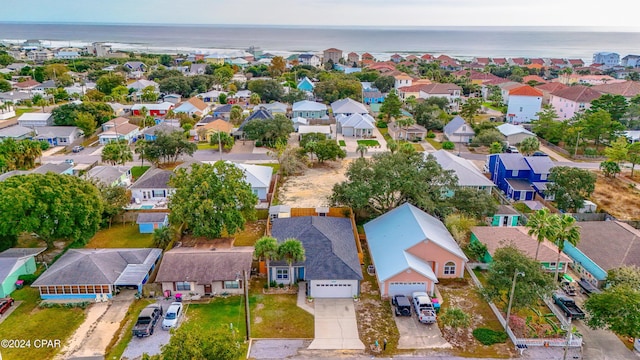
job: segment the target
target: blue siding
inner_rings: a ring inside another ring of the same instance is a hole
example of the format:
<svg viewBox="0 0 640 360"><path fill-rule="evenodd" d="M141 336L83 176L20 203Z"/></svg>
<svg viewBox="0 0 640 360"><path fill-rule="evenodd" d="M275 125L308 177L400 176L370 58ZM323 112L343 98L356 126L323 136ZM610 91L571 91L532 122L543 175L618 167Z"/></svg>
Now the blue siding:
<svg viewBox="0 0 640 360"><path fill-rule="evenodd" d="M139 232L144 234L145 233L153 233L155 228L162 228L167 224L161 223L140 223L139 226Z"/></svg>
<svg viewBox="0 0 640 360"><path fill-rule="evenodd" d="M96 298L96 294L42 294L40 299L47 300L69 299L89 299L93 300ZM107 294L108 298L112 298L112 294Z"/></svg>

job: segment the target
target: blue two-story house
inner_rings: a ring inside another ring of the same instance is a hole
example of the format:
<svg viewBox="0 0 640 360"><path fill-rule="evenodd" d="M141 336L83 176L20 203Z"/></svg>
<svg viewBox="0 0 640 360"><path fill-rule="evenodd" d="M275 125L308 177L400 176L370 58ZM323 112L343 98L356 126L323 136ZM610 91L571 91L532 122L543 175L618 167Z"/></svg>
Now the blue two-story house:
<svg viewBox="0 0 640 360"><path fill-rule="evenodd" d="M366 89L363 91L364 103L369 105L372 104L379 104L383 103L385 98L384 96L379 90L375 89Z"/></svg>
<svg viewBox="0 0 640 360"><path fill-rule="evenodd" d="M299 81L297 85L297 89L308 92L313 92L315 86L311 80L307 77L304 77L303 79Z"/></svg>
<svg viewBox="0 0 640 360"><path fill-rule="evenodd" d="M536 193L545 198L546 185L548 181L548 177L551 169L554 165L550 158L545 156L534 157L532 156L526 157L520 154L505 153L488 155L488 169L491 174L491 180L505 193L507 197L516 200L533 200Z"/></svg>

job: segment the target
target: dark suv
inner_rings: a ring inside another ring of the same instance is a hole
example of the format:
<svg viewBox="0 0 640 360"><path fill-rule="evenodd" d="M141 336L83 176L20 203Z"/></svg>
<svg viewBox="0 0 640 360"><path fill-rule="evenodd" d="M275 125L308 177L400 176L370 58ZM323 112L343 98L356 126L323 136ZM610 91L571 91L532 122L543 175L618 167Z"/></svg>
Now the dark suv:
<svg viewBox="0 0 640 360"><path fill-rule="evenodd" d="M392 303L394 306L395 315L398 316L411 316L411 304L407 297L404 295L396 295L392 297Z"/></svg>

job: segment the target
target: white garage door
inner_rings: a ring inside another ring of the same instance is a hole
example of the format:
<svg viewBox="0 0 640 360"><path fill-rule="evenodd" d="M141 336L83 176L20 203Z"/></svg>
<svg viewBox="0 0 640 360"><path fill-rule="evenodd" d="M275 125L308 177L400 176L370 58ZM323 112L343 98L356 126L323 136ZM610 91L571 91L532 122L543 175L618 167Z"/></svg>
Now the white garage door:
<svg viewBox="0 0 640 360"><path fill-rule="evenodd" d="M310 282L311 290L311 296L317 298L351 298L355 294L357 294L357 281L340 281L339 280L333 281L329 280L325 281L319 280L315 280Z"/></svg>
<svg viewBox="0 0 640 360"><path fill-rule="evenodd" d="M411 293L417 291L428 292L426 286L426 282L391 282L389 285L388 296L400 295L404 295L411 296Z"/></svg>

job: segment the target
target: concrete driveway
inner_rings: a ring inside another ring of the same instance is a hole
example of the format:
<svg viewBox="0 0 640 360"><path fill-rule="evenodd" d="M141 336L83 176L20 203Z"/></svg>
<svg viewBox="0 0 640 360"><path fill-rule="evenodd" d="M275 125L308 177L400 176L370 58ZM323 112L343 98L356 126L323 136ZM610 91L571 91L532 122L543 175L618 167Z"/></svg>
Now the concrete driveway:
<svg viewBox="0 0 640 360"><path fill-rule="evenodd" d="M315 337L308 349L317 349L336 350L340 349L363 350L366 348L359 338L354 304L352 299L314 299L315 322Z"/></svg>
<svg viewBox="0 0 640 360"><path fill-rule="evenodd" d="M400 336L398 344L398 349L424 349L445 348L449 348L453 347L442 337L442 334L437 324L431 324L429 325L420 323L415 313L412 308L412 317L398 316L394 316L395 320Z"/></svg>

